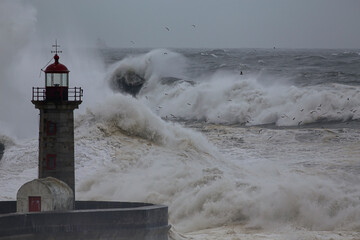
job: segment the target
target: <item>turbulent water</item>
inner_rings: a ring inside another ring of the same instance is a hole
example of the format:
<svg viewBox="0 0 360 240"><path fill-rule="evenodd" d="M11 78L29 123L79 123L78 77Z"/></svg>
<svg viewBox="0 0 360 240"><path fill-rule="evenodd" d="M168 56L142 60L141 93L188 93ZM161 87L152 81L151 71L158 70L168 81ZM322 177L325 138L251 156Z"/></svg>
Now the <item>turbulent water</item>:
<svg viewBox="0 0 360 240"><path fill-rule="evenodd" d="M85 89L83 107L78 111L75 121L76 174L77 198L95 200L140 201L169 205L169 220L172 225L170 237L174 239L360 239L360 93L360 50L215 49L102 49L99 64L104 67L92 67L85 76L74 73ZM0 200L15 199L17 190L23 183L37 177L37 135L20 141L2 128L0 141L5 147L0 164ZM76 66L65 63L70 70L76 72ZM76 86L76 79L71 78L72 84Z"/></svg>

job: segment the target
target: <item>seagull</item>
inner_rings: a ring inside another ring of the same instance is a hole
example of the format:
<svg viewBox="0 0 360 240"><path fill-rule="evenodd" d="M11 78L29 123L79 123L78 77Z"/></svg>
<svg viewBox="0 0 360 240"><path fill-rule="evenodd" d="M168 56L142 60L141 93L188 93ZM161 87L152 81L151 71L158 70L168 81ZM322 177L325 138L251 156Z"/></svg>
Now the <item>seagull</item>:
<svg viewBox="0 0 360 240"><path fill-rule="evenodd" d="M169 31L171 30L167 27L164 28L168 31Z"/></svg>

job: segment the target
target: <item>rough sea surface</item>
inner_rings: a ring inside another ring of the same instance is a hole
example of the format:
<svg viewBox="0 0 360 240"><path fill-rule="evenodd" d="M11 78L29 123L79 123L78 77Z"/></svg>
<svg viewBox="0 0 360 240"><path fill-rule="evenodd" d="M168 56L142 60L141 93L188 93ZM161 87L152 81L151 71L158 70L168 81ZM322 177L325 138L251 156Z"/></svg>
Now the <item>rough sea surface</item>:
<svg viewBox="0 0 360 240"><path fill-rule="evenodd" d="M70 85L84 87L84 101L75 118L76 194L78 200L143 201L168 205L172 239L327 239L360 239L360 50L225 49L108 49L99 51L82 51L59 58L70 70ZM11 133L9 124L1 124L0 141L4 146L3 155L0 161L0 200L14 200L18 189L23 183L37 177L37 124L33 124L34 130L29 137L23 138ZM36 119L38 112L34 107L28 119ZM42 79L35 82L40 86L44 83ZM29 103L26 108L33 108Z"/></svg>

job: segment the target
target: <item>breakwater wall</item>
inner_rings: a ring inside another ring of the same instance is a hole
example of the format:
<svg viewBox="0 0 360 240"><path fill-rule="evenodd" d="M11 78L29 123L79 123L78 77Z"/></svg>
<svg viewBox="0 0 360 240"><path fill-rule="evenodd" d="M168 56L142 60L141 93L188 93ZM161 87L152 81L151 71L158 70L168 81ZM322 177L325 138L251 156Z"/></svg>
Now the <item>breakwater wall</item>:
<svg viewBox="0 0 360 240"><path fill-rule="evenodd" d="M75 206L75 210L71 211L51 212L41 212L21 214L16 212L16 201L5 201L0 203L0 240L25 240L36 239L59 240L67 239L86 240L98 239L137 240L167 240L169 227L168 222L168 208L163 205L157 205L145 203L124 202L76 201Z"/></svg>

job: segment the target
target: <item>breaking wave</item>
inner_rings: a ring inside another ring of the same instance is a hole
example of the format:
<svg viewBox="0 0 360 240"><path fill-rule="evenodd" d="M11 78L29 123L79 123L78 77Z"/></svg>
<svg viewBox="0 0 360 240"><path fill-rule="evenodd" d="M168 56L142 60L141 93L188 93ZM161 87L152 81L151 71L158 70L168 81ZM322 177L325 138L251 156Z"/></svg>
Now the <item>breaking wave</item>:
<svg viewBox="0 0 360 240"><path fill-rule="evenodd" d="M200 76L195 79L190 79L184 74L187 65L184 56L167 50L155 50L146 54L134 57L128 57L113 65L109 72L109 81L115 91L127 92L140 99L161 117L174 120L201 121L222 124L260 125L265 124L274 124L278 126L294 126L313 123L325 122L358 120L360 116L360 87L332 83L325 85L303 87L295 86L285 82L269 78L265 82L256 75L239 75L229 71L218 70L214 73ZM124 82L132 82L134 88L129 90L129 85Z"/></svg>
<svg viewBox="0 0 360 240"><path fill-rule="evenodd" d="M200 134L183 128L177 124L166 122L154 114L140 101L129 96L116 94L97 107L88 109L87 113L78 118L76 125L77 158L78 196L83 199L134 201L142 201L165 204L169 206L170 221L181 231L190 231L236 223L245 224L252 227L266 228L288 224L313 230L360 230L360 202L357 196L359 190L356 185L346 186L344 181L331 179L325 176L310 175L300 171L293 171L283 166L272 163L261 166L246 165L231 157L222 154Z"/></svg>
<svg viewBox="0 0 360 240"><path fill-rule="evenodd" d="M107 78L111 88L116 92L128 93L135 96L140 92L142 87L145 86L148 88L155 87L163 79L177 79L178 77L183 75L183 71L185 64L185 58L180 54L164 49L159 49L148 52L150 53L137 56L130 56L114 64L110 68L109 73Z"/></svg>

